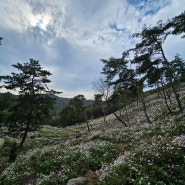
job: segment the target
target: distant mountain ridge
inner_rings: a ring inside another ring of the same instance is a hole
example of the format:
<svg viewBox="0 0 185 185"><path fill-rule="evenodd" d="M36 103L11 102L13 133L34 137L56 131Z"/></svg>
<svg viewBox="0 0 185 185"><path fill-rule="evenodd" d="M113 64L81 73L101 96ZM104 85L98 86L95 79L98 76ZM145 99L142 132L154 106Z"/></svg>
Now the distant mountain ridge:
<svg viewBox="0 0 185 185"><path fill-rule="evenodd" d="M68 98L60 97L56 95L53 95L53 94L49 96L55 99L54 107L52 108L54 108L53 112L56 114L63 108L69 104L69 101L73 98ZM93 100L86 100L85 99L84 104L87 105L93 102ZM19 95L17 95L10 93L13 97L17 97ZM0 93L0 95L2 94L4 93Z"/></svg>
<svg viewBox="0 0 185 185"><path fill-rule="evenodd" d="M60 110L69 104L69 101L73 98L66 98L60 97L56 95L51 95L52 98L55 98L56 103L54 105L54 112L58 113ZM84 103L84 105L87 105L93 102L93 100L85 100Z"/></svg>

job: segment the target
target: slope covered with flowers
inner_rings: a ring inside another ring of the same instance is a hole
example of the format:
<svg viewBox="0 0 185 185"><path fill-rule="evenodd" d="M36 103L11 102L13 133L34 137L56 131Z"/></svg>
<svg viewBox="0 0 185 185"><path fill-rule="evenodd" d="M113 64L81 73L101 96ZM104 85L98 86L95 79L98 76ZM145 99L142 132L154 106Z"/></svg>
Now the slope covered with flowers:
<svg viewBox="0 0 185 185"><path fill-rule="evenodd" d="M0 178L0 184L5 185L57 185L68 184L69 180L78 177L84 177L86 180L85 184L106 185L120 185L125 184L135 185L139 184L164 185L172 184L185 185L185 115L179 114L175 101L172 101L173 115L169 114L163 99L154 94L146 98L147 109L152 121L152 125L147 123L140 104L135 103L133 107L128 107L130 114L129 126L125 127L115 119L114 115L107 116L108 123L104 124L101 119L92 120L90 123L94 130L89 135L85 124L64 128L59 128L48 126L44 126L39 132L40 137L26 139L24 150L19 153L17 160L13 163L9 163L2 171ZM3 150L6 154L7 144L12 142L12 138L6 137ZM181 95L181 101L185 104L185 94L182 88ZM81 131L81 137L75 138L76 129ZM0 156L3 157L2 151Z"/></svg>

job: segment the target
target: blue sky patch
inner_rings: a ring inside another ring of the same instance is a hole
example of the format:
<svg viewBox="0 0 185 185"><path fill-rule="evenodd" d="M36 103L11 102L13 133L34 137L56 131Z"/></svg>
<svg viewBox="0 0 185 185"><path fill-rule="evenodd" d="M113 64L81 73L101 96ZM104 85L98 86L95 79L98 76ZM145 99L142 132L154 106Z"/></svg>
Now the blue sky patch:
<svg viewBox="0 0 185 185"><path fill-rule="evenodd" d="M117 23L114 23L109 25L111 29L112 29L119 32L120 30L121 32L125 31L125 28L118 28L118 27Z"/></svg>
<svg viewBox="0 0 185 185"><path fill-rule="evenodd" d="M148 15L152 15L156 14L159 10L165 7L171 3L171 0L128 0L129 4L133 5L136 8L140 11L144 11L144 15L146 16Z"/></svg>

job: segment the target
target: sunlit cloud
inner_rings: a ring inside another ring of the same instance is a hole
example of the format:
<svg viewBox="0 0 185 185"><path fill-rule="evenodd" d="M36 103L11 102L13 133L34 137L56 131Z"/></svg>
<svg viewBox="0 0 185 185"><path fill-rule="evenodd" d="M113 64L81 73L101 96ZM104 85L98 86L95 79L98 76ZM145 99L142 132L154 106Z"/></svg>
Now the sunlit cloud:
<svg viewBox="0 0 185 185"><path fill-rule="evenodd" d="M0 23L0 36L4 37L3 43L0 47L0 68L3 69L3 73L9 73L12 69L10 64L18 62L28 62L30 57L39 61L42 65L52 72L52 87L64 91L63 96L67 97L74 95L87 92L86 95L93 98L92 81L100 75L102 68L102 64L99 60L103 58L107 59L111 57L121 57L123 51L128 49L134 46L135 42L132 37L132 34L141 30L144 24L149 25L155 25L161 19L166 20L179 14L184 11L185 1L177 0L149 0L145 1L135 0L77 0L79 1L71 0L17 0L2 0L0 8ZM173 52L178 52L178 44L180 43L179 54L184 55L184 46L180 38L174 37L172 42L167 41L165 45L165 50L171 59Z"/></svg>

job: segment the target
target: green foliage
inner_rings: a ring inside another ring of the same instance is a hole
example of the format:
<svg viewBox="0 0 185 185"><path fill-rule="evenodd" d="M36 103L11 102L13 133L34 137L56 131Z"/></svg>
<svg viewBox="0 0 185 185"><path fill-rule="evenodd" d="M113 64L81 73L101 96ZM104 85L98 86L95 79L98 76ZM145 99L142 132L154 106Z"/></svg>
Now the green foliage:
<svg viewBox="0 0 185 185"><path fill-rule="evenodd" d="M98 185L113 184L140 184L144 185L151 184L153 185L158 184L164 185L169 184L176 184L183 185L185 182L185 162L184 158L185 154L185 148L180 143L184 142L183 138L184 128L185 130L184 121L184 117L180 116L179 118L174 118L172 126L168 121L164 127L163 123L162 123L151 128L145 128L141 130L135 131L135 135L130 138L135 138L128 141L128 142L132 143L132 149L128 148L132 153L125 161L124 163L120 165L115 167L105 178L103 182L97 183ZM180 140L179 144L174 142L169 141L173 138ZM126 135L122 134L122 137L126 138ZM139 133L140 137L137 137Z"/></svg>
<svg viewBox="0 0 185 185"><path fill-rule="evenodd" d="M0 175L2 172L8 164L9 160L9 156L10 156L11 149L15 142L13 139L6 138L5 137L3 146L0 150Z"/></svg>
<svg viewBox="0 0 185 185"><path fill-rule="evenodd" d="M65 127L66 126L74 125L75 124L79 122L82 122L83 118L82 117L75 108L76 107L71 106L67 106L63 108L59 114L60 118L60 123L61 121L60 125Z"/></svg>
<svg viewBox="0 0 185 185"><path fill-rule="evenodd" d="M0 109L0 126L1 128L2 124L6 122L7 118L8 117L10 113L9 110L13 105L13 101L14 99L10 93L3 93L1 94L0 95L0 106L1 104Z"/></svg>
<svg viewBox="0 0 185 185"><path fill-rule="evenodd" d="M163 185L170 184L176 184L183 185L185 182L185 163L184 159L185 151L183 147L175 147L175 148L168 150L158 149L160 150L156 151L157 155L153 155L152 157L150 153L148 153L144 154L142 151L138 153L135 153L136 158L135 156L132 160L133 161L128 161L122 165L119 166L114 169L114 172L110 173L105 179L102 183L97 183L98 185L113 184L118 185L116 184L125 185L129 184L131 185L140 184L145 185L150 184L154 185L159 184Z"/></svg>
<svg viewBox="0 0 185 185"><path fill-rule="evenodd" d="M48 78L51 74L49 71L43 70L38 61L31 59L30 58L30 62L22 64L18 63L12 66L17 69L21 73L11 73L11 75L1 76L0 79L3 80L4 84L2 87L12 90L13 89L18 91L20 95L19 95L14 104L9 111L11 112L6 121L6 122L11 129L14 130L24 131L24 135L20 144L21 149L26 138L28 130L33 128L46 121L49 116L50 110L52 108L53 100L50 96L40 94L41 92L54 94L55 93L60 93L53 90L48 90L47 83L52 82Z"/></svg>
<svg viewBox="0 0 185 185"><path fill-rule="evenodd" d="M123 53L121 58L117 58L117 59L111 57L109 60L102 59L101 61L105 64L104 65L102 73L106 76L106 80L109 84L110 85L118 85L123 88L129 89L133 89L135 81L136 74L134 70L130 68L128 68L128 65L130 61L129 56L129 50Z"/></svg>
<svg viewBox="0 0 185 185"><path fill-rule="evenodd" d="M3 174L0 179L2 184L26 184L30 183L35 184L66 184L69 179L79 176L84 176L88 170L96 171L101 170L103 174L103 166L107 166L106 170L110 168L102 182L98 181L94 184L100 185L109 184L117 185L118 184L151 184L177 184L182 185L185 179L184 174L185 167L184 158L185 152L184 147L182 147L172 141L176 136L183 135L184 131L184 116L179 116L173 119L171 123L167 119L165 124L161 122L154 125L144 126L135 126L121 130L107 130L107 132L102 133L98 132L92 134L95 136L66 144L50 145L46 148L29 151L26 155L21 155L10 168L6 170L7 173ZM125 151L130 151L130 154L125 157L124 162L117 165L113 165L118 158L125 155ZM39 133L44 137L39 143L41 144L45 142L45 138L52 132L46 129ZM11 143L11 141L7 141L8 147ZM27 171L25 171L25 166L27 167Z"/></svg>
<svg viewBox="0 0 185 185"><path fill-rule="evenodd" d="M185 33L185 25L184 27L185 23L185 11L183 12L179 15L173 18L166 23L165 28L165 29L174 28L171 30L171 34L176 34L174 35ZM183 39L185 36L184 34L182 37Z"/></svg>
<svg viewBox="0 0 185 185"><path fill-rule="evenodd" d="M69 105L64 107L59 114L60 125L64 127L67 126L73 125L77 123L79 123L83 121L86 121L88 118L86 106L84 105L85 99L84 95L78 95L74 97L69 101ZM90 111L89 113L88 111L89 115L91 115Z"/></svg>
<svg viewBox="0 0 185 185"><path fill-rule="evenodd" d="M16 175L12 171L7 175L16 176L16 182L10 178L6 178L6 175L3 175L0 180L4 184L12 184L10 183L19 184L26 184L30 180L31 182L35 182L38 176L43 177L48 177L47 179L43 178L42 181L46 183L52 183L57 182L57 184L65 184L69 178L73 178L80 175L84 175L88 170L97 170L101 168L101 164L105 162L106 163L110 162L119 154L120 150L117 146L108 144L98 149L92 146L89 151L89 155L85 155L84 153L80 152L80 149L75 145L68 148L62 146L55 149L56 150L37 151L28 158L24 157L18 158L13 169L10 170L16 170ZM27 173L25 170L25 165L27 165ZM57 175L58 172L61 171L61 175ZM28 178L30 175L30 179ZM55 176L55 181L54 179Z"/></svg>
<svg viewBox="0 0 185 185"><path fill-rule="evenodd" d="M0 155L5 157L9 156L10 152L12 146L15 141L11 139L5 138L3 147L0 151Z"/></svg>
<svg viewBox="0 0 185 185"><path fill-rule="evenodd" d="M98 165L100 169L101 165L101 164L107 162L105 163L109 163L115 158L116 158L121 151L121 150L118 146L109 144L110 145L107 145L102 148L93 148L93 147L89 150L90 154L90 155L96 162L97 163L95 167L97 168L93 169L95 168L92 168L93 170L98 169Z"/></svg>
<svg viewBox="0 0 185 185"><path fill-rule="evenodd" d="M94 97L93 106L92 104L93 108L93 115L95 118L98 117L103 116L103 109L102 111L104 104L104 103L102 99L103 95L101 94L95 94Z"/></svg>
<svg viewBox="0 0 185 185"><path fill-rule="evenodd" d="M184 73L185 75L185 63L183 59L178 55L177 55L173 58L175 59L170 62L171 69L171 73L173 77L173 80L176 82L181 81L179 82L184 82L185 80Z"/></svg>

